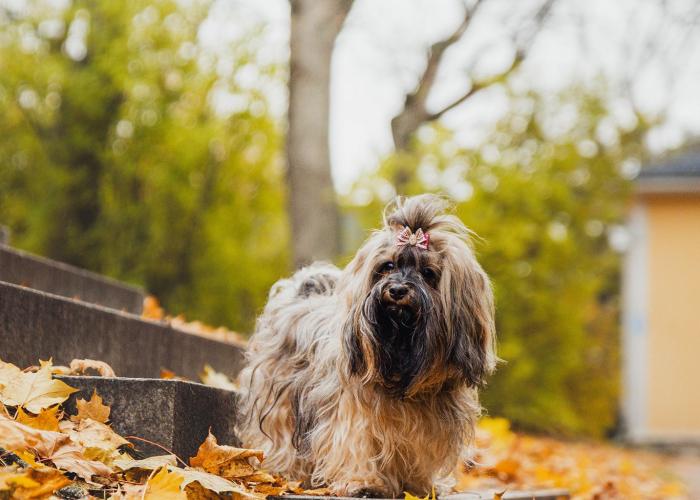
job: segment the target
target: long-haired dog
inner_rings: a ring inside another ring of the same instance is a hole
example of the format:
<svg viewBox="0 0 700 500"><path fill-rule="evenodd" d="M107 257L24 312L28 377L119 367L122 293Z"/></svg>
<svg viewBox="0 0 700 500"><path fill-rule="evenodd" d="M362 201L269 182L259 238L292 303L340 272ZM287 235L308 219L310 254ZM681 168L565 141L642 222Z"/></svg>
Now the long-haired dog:
<svg viewBox="0 0 700 500"><path fill-rule="evenodd" d="M248 365L241 374L243 412L238 429L245 444L265 451L265 467L293 479L304 479L309 486L327 485L338 495L398 496L404 490L424 494L450 475L471 439L480 408L476 391L496 365L493 299L489 279L475 258L470 245L470 232L456 216L446 213L447 203L437 196L423 195L392 202L385 212L383 229L374 232L343 271L329 264L314 264L275 284L249 344Z"/></svg>

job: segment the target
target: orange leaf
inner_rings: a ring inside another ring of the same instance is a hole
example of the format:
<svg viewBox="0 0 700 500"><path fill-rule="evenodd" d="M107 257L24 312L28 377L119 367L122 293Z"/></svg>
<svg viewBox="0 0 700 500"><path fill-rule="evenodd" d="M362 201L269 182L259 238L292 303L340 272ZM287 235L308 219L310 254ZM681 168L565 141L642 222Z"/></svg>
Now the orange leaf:
<svg viewBox="0 0 700 500"><path fill-rule="evenodd" d="M85 419L90 419L97 422L106 423L109 418L111 410L109 406L103 404L102 398L97 393L95 389L90 400L78 399L76 405L79 413L75 416L71 416L71 421L78 422Z"/></svg>
<svg viewBox="0 0 700 500"><path fill-rule="evenodd" d="M224 445L218 445L216 438L210 432L205 441L200 447L196 456L190 459L190 464L194 467L200 467L206 471L211 473L216 474L228 479L242 479L257 474L259 470L250 463L249 459L255 457L258 461L262 462L263 458L263 452L259 450L242 449Z"/></svg>
<svg viewBox="0 0 700 500"><path fill-rule="evenodd" d="M59 431L59 421L58 417L59 409L58 405L43 410L36 416L30 414L26 412L20 407L17 409L17 413L15 418L17 422L27 425L36 429L52 431Z"/></svg>

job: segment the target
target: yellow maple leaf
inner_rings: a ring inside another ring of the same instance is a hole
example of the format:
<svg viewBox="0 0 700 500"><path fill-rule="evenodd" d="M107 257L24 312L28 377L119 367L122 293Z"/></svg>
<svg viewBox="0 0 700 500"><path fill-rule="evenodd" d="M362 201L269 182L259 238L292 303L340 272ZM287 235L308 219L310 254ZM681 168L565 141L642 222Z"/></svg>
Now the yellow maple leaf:
<svg viewBox="0 0 700 500"><path fill-rule="evenodd" d="M15 420L31 427L42 430L55 431L59 431L59 417L58 419L59 409L57 405L43 410L36 416L30 414L26 412L20 407L18 408Z"/></svg>
<svg viewBox="0 0 700 500"><path fill-rule="evenodd" d="M186 500L187 496L185 492L181 490L181 486L184 480L182 476L178 474L170 472L165 468L161 468L159 472L149 479L147 483L147 488L143 498L150 500Z"/></svg>
<svg viewBox="0 0 700 500"><path fill-rule="evenodd" d="M52 378L50 361L42 362L39 371L26 373L14 371L5 364L0 375L4 379L0 383L4 386L0 390L0 402L9 406L20 406L37 415L44 409L62 403L73 393L78 391L63 382Z"/></svg>
<svg viewBox="0 0 700 500"><path fill-rule="evenodd" d="M71 416L71 421L78 422L85 419L90 419L97 422L104 423L108 421L110 415L111 409L109 406L103 404L102 398L97 393L95 389L89 401L87 401L81 398L76 401L76 405L78 410L78 414L74 416Z"/></svg>

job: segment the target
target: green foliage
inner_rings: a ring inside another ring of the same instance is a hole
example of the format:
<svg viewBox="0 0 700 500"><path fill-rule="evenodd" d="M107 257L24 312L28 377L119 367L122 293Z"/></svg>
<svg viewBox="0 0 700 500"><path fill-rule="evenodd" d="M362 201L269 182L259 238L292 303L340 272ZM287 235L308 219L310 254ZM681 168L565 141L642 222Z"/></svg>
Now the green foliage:
<svg viewBox="0 0 700 500"><path fill-rule="evenodd" d="M374 178L364 179L354 189L349 200L372 201L365 207L350 207L368 227L374 227L386 193L392 193L387 178L409 195L426 191L445 192L457 200L456 213L477 235L474 244L480 260L495 283L499 356L505 360L483 394L484 406L490 414L506 416L522 428L540 431L600 436L615 424L618 396L618 287L619 257L609 246L606 233L622 221L630 184L620 165L628 165L641 155L642 121L629 131L614 125L600 99L580 92L572 92L549 104L536 95L513 97L513 109L483 145L475 150L459 148L450 132L436 125L421 131L410 152L388 157ZM562 124L562 113L576 114L572 125Z"/></svg>
<svg viewBox="0 0 700 500"><path fill-rule="evenodd" d="M286 271L288 262L280 131L260 90L239 85L238 71L258 71L260 83L277 78L277 68L257 65L250 38L214 54L201 47L196 34L208 11L209 2L182 3L171 0L114 2L107 0L74 1L67 9L55 7L55 2L28 2L24 12L0 6L0 221L11 226L15 246L144 285L163 301L168 310L213 323L248 329L272 282ZM222 93L245 104L232 113L220 113L212 103Z"/></svg>

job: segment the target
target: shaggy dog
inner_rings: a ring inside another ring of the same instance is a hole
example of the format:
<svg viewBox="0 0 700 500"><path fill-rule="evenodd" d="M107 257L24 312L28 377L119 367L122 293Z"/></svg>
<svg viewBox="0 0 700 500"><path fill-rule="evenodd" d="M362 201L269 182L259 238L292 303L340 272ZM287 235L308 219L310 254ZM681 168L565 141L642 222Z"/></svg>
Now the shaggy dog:
<svg viewBox="0 0 700 500"><path fill-rule="evenodd" d="M343 271L328 264L314 264L275 284L249 345L248 364L241 374L243 413L238 429L246 446L264 450L266 468L294 479L303 479L308 487L326 485L339 495L394 497L407 490L422 495L448 478L471 440L480 408L476 391L496 364L493 299L488 277L475 258L470 245L470 232L457 217L446 213L447 203L437 196L425 195L396 200L385 209L384 228L373 233Z"/></svg>

